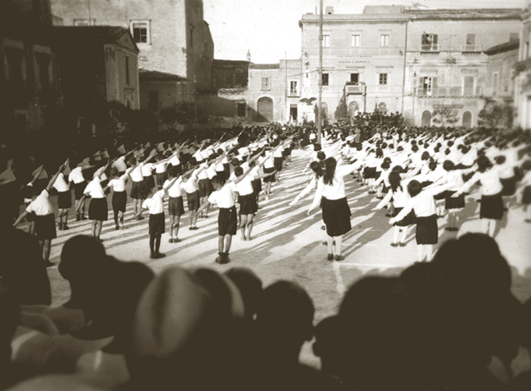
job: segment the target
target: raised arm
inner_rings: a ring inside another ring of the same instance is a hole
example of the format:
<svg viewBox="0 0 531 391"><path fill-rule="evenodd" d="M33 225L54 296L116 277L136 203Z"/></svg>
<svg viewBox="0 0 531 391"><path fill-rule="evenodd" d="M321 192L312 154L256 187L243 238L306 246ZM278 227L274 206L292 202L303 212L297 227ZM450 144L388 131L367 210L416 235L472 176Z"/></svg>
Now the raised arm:
<svg viewBox="0 0 531 391"><path fill-rule="evenodd" d="M45 189L49 192L53 185L57 179L59 175L64 169L67 165L69 161L69 157L58 169L56 173L54 175L50 180L47 185Z"/></svg>

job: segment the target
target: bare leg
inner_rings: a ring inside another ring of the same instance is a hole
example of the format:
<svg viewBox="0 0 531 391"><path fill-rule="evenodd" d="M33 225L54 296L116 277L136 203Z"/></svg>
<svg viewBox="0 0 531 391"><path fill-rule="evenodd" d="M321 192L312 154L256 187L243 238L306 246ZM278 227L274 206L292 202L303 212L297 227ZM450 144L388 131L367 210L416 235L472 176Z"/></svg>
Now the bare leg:
<svg viewBox="0 0 531 391"><path fill-rule="evenodd" d="M92 232L91 232L93 237L96 237L96 223L97 223L94 219L92 222L92 226L91 228Z"/></svg>
<svg viewBox="0 0 531 391"><path fill-rule="evenodd" d="M241 239L245 241L246 240L247 240L246 234L247 220L247 215L241 215L240 213L240 218L241 222L240 223Z"/></svg>
<svg viewBox="0 0 531 391"><path fill-rule="evenodd" d="M218 250L219 254L222 254L224 249L224 236L218 236Z"/></svg>
<svg viewBox="0 0 531 391"><path fill-rule="evenodd" d="M227 233L224 238L225 240L224 253L228 254L230 250L232 239L232 235L228 235Z"/></svg>
<svg viewBox="0 0 531 391"><path fill-rule="evenodd" d="M398 242L398 238L400 230L400 227L396 226L394 227L393 228L393 242L391 243L397 244Z"/></svg>
<svg viewBox="0 0 531 391"><path fill-rule="evenodd" d="M489 219L489 224L488 235L493 238L494 238L494 235L497 224L497 221L492 219Z"/></svg>
<svg viewBox="0 0 531 391"><path fill-rule="evenodd" d="M426 260L430 262L433 255L433 245L426 245Z"/></svg>
<svg viewBox="0 0 531 391"><path fill-rule="evenodd" d="M333 238L335 242L335 255L341 255L342 253L342 236L337 236Z"/></svg>
<svg viewBox="0 0 531 391"><path fill-rule="evenodd" d="M405 226L407 227L402 227L402 232L400 240L400 243L405 243L409 229L409 226Z"/></svg>
<svg viewBox="0 0 531 391"><path fill-rule="evenodd" d="M47 239L43 241L42 249L43 251L43 259L45 262L49 262L49 258L51 249L51 240Z"/></svg>
<svg viewBox="0 0 531 391"><path fill-rule="evenodd" d="M95 221L95 237L99 239L101 234L102 227L103 221Z"/></svg>
<svg viewBox="0 0 531 391"><path fill-rule="evenodd" d="M425 254L426 253L425 250L426 250L424 245L417 245L417 260L418 262L422 262L424 260Z"/></svg>
<svg viewBox="0 0 531 391"><path fill-rule="evenodd" d="M254 216L255 215L251 214L247 216L247 240L251 240L251 234L254 224Z"/></svg>
<svg viewBox="0 0 531 391"><path fill-rule="evenodd" d="M333 242L334 238L330 236L327 236L327 246L328 254L334 254Z"/></svg>
<svg viewBox="0 0 531 391"><path fill-rule="evenodd" d="M482 232L488 235L489 233L489 219L482 219L481 222L481 228Z"/></svg>

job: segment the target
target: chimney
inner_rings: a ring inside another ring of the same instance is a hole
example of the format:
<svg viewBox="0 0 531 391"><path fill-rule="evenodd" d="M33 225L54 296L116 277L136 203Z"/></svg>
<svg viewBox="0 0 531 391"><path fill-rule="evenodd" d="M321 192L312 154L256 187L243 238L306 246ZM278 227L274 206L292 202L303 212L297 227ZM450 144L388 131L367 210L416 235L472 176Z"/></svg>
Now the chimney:
<svg viewBox="0 0 531 391"><path fill-rule="evenodd" d="M249 48L248 51L246 55L247 61L250 62L251 62L251 54Z"/></svg>
<svg viewBox="0 0 531 391"><path fill-rule="evenodd" d="M333 6L327 6L326 9L326 14L330 15L334 13L334 10Z"/></svg>

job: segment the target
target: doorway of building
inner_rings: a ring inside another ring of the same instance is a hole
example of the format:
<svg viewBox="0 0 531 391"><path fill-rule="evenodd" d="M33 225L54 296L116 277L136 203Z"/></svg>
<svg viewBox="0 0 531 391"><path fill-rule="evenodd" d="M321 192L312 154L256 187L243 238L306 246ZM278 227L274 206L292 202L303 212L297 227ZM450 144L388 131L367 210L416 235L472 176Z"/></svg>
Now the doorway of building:
<svg viewBox="0 0 531 391"><path fill-rule="evenodd" d="M267 97L260 97L262 98L258 99L257 106L258 116L257 120L260 122L268 122L273 120L273 101L271 98Z"/></svg>
<svg viewBox="0 0 531 391"><path fill-rule="evenodd" d="M431 115L430 111L427 110L422 113L421 126L426 127L432 126L431 125Z"/></svg>
<svg viewBox="0 0 531 391"><path fill-rule="evenodd" d="M472 116L471 112L467 111L463 113L462 122L462 126L466 128L471 128L472 124Z"/></svg>
<svg viewBox="0 0 531 391"><path fill-rule="evenodd" d="M290 113L291 121L296 122L297 122L298 116L298 111L297 104L291 104L290 107Z"/></svg>

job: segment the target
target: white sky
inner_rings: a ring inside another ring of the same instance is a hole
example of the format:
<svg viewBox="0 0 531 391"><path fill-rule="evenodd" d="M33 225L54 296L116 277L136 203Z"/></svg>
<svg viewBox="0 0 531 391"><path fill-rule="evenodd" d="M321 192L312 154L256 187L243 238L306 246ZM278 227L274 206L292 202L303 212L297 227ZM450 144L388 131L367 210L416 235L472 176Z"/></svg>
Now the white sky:
<svg viewBox="0 0 531 391"><path fill-rule="evenodd" d="M319 0L204 0L204 19L209 23L214 43L216 59L245 60L248 48L251 53L251 61L255 63L275 63L282 58L300 58L300 50L301 36L298 22L304 14L318 12ZM324 9L328 6L334 6L334 14L361 13L365 5L400 5L411 6L414 2L431 8L523 8L530 0L415 0L324 0Z"/></svg>

